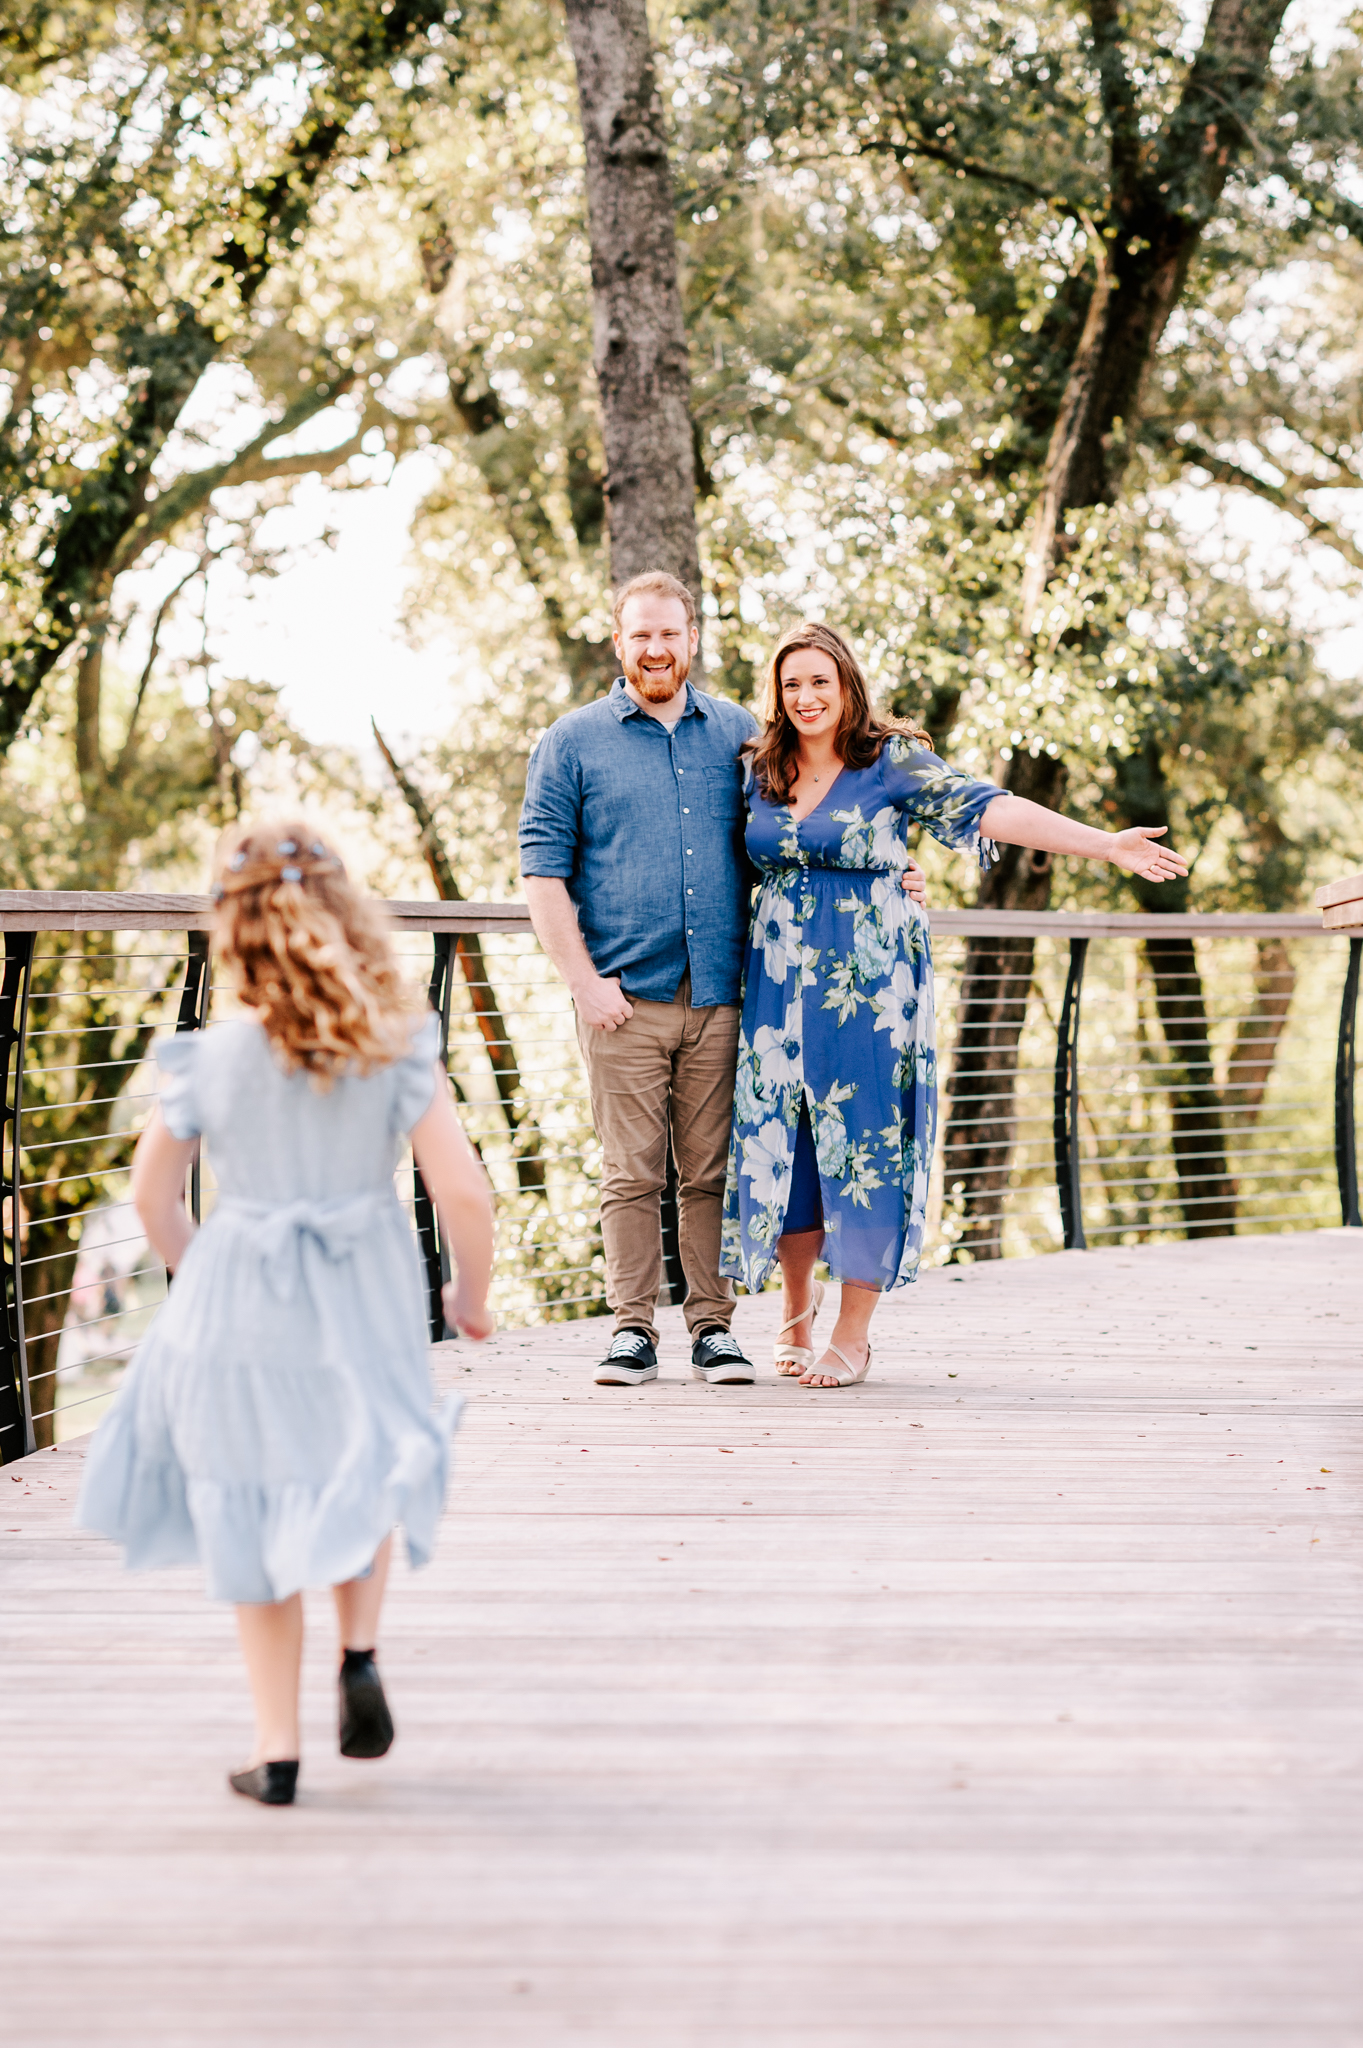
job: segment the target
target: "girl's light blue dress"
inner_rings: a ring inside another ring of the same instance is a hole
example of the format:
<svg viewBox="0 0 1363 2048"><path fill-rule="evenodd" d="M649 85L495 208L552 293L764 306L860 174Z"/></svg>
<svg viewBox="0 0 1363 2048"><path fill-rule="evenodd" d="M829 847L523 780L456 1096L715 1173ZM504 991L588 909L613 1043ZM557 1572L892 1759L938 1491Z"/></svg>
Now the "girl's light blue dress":
<svg viewBox="0 0 1363 2048"><path fill-rule="evenodd" d="M733 1130L727 1176L721 1270L757 1291L771 1271L789 1208L795 1229L817 1227L821 1197L824 1250L833 1277L889 1289L913 1281L920 1263L936 1115L936 1057L931 959L926 916L901 887L909 828L920 824L945 844L990 861L995 848L979 836L979 819L1000 786L964 775L906 736L894 735L868 769L842 769L821 803L802 820L764 798L748 769L746 849L760 877L746 957ZM800 1187L800 1163L807 1157L809 1187Z"/></svg>
<svg viewBox="0 0 1363 2048"><path fill-rule="evenodd" d="M302 1072L284 1074L257 1022L232 1020L158 1045L162 1117L176 1138L205 1137L217 1183L216 1204L175 1274L173 1286L90 1448L77 1513L78 1524L121 1542L130 1569L202 1562L210 1596L240 1603L276 1602L305 1587L340 1583L366 1572L383 1537L401 1523L414 1566L431 1555L445 1492L450 1437L462 1404L456 1396L433 1414L423 1280L411 1227L394 1190L399 1143L432 1103L439 1026L429 1015L403 1058L367 1077L345 1076L322 1094Z"/></svg>

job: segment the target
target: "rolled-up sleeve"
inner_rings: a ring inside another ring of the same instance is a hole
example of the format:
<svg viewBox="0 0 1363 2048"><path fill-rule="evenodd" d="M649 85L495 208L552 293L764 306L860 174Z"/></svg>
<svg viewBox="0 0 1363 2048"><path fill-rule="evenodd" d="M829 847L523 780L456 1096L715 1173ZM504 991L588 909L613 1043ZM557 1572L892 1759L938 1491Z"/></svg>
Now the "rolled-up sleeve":
<svg viewBox="0 0 1363 2048"><path fill-rule="evenodd" d="M522 876L571 879L576 867L582 823L582 783L575 752L560 728L551 727L534 747L527 769L525 796L519 824L520 865Z"/></svg>

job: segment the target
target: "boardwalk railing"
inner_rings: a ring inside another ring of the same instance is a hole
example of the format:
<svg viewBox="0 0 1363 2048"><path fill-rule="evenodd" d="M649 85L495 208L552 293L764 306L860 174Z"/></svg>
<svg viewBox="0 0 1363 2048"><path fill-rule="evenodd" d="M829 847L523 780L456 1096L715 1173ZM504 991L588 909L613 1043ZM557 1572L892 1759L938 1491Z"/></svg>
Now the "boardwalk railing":
<svg viewBox="0 0 1363 2048"><path fill-rule="evenodd" d="M939 1026L941 1120L932 1168L926 1257L939 1263L1173 1237L1305 1229L1359 1220L1354 1118L1354 1024L1363 940L1306 916L1142 916L944 912L931 915ZM7 1460L96 1421L164 1290L164 1277L127 1199L130 1154L156 1091L150 1051L157 1033L197 1029L232 1006L231 990L213 983L207 898L0 892L0 1051L3 1055L3 1314L0 1318L0 1456ZM596 1199L599 1159L568 995L536 945L523 904L390 903L400 953L442 1017L445 1061L463 1118L499 1192L498 1309L512 1322L598 1314L605 1299ZM433 1337L442 1334L438 1288L449 1268L430 1203L409 1165L400 1174L426 1265ZM186 1195L197 1215L215 1198L211 1152L192 1170ZM680 1298L674 1207L663 1204L667 1283Z"/></svg>

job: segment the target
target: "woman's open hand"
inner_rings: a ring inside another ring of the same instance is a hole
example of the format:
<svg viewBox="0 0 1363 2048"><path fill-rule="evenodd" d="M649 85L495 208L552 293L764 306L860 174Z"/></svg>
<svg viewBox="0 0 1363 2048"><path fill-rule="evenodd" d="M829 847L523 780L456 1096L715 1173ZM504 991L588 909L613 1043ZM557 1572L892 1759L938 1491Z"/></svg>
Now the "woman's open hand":
<svg viewBox="0 0 1363 2048"><path fill-rule="evenodd" d="M1111 862L1128 872L1154 883L1166 882L1184 877L1189 872L1186 860L1172 848L1159 846L1153 843L1167 831L1167 827L1132 827L1118 834L1110 835L1107 856Z"/></svg>

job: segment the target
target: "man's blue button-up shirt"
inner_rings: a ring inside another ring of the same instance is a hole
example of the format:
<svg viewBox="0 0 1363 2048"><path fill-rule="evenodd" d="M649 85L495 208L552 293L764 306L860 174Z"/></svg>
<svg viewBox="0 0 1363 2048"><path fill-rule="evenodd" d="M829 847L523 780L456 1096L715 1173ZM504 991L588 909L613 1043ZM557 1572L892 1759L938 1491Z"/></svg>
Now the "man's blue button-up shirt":
<svg viewBox="0 0 1363 2048"><path fill-rule="evenodd" d="M738 750L759 728L750 713L732 702L687 687L686 710L671 727L638 707L618 678L607 697L563 715L540 739L530 758L519 836L522 875L564 879L574 903L587 950L600 975L619 978L626 995L671 1002L689 966L693 1005L738 1003L751 877L744 849L745 810Z"/></svg>

